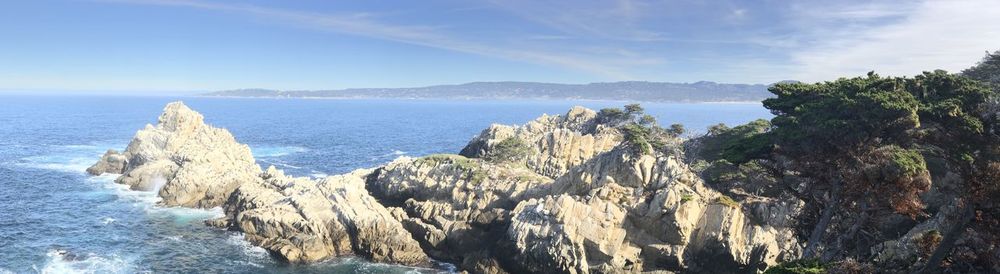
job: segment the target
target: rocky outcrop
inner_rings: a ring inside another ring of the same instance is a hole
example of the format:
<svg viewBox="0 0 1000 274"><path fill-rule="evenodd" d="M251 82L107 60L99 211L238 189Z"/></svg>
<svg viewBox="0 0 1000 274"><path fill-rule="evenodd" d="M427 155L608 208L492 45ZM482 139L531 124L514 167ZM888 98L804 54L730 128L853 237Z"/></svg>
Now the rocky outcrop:
<svg viewBox="0 0 1000 274"><path fill-rule="evenodd" d="M429 265L428 258L396 217L394 211L383 206L366 192L364 179L371 170L359 170L348 174L338 175L316 180L286 176L281 171L271 167L256 181L240 186L226 205L227 218L211 222L217 225L230 226L245 233L247 240L266 249L290 262L313 262L337 256L357 254L378 262L412 265Z"/></svg>
<svg viewBox="0 0 1000 274"><path fill-rule="evenodd" d="M496 259L491 255L489 247L494 246L509 218L509 212L518 202L526 197L541 196L540 189L552 182L551 178L539 175L527 168L489 163L480 159L471 159L463 156L442 154L416 158L402 157L377 170L369 177L368 186L372 193L387 205L402 207L404 214L402 222L432 257L456 263L468 269L482 269L480 273L502 271Z"/></svg>
<svg viewBox="0 0 1000 274"><path fill-rule="evenodd" d="M92 174L109 173L122 173L114 182L127 185L134 190L157 191L164 205L207 208L220 206L240 184L256 180L261 171L251 154L248 146L238 143L228 131L205 124L202 115L192 110L180 102L174 102L167 105L159 118L156 126L149 125L137 132L123 153L109 152L87 171Z"/></svg>
<svg viewBox="0 0 1000 274"><path fill-rule="evenodd" d="M515 126L495 124L484 130L476 137L461 151L461 155L473 158L481 158L487 155L494 149L496 145L508 138L516 138L530 145L533 152L516 161L525 165L539 174L554 178L560 176L572 167L582 163L602 152L607 151L616 146L622 139L621 134L617 129L599 123L597 113L592 110L581 107L574 107L564 115L544 115L522 126Z"/></svg>
<svg viewBox="0 0 1000 274"><path fill-rule="evenodd" d="M729 271L741 268L748 271L796 257L800 249L788 219L797 214L802 204L761 199L739 203L710 188L682 162L680 155L659 152L654 155L640 155L622 146L587 150L589 154L553 153L534 142L533 153L523 161L501 164L455 155L434 155L418 159L401 158L377 170L369 179L368 188L380 201L404 209L403 223L432 257L451 262L478 273L520 272L611 273L669 270ZM492 145L506 138L521 138L530 141L545 135L552 143L582 149L578 140L598 127L592 112L574 108L568 115L573 119L549 115L522 127L493 125L463 150L463 154L478 157L488 155ZM613 129L605 129L608 138L620 138ZM562 175L549 180L556 171Z"/></svg>
<svg viewBox="0 0 1000 274"><path fill-rule="evenodd" d="M802 204L771 201L741 204L708 187L676 157L663 154L635 156L627 150L617 149L602 154L555 180L549 191L555 194L536 200L526 200L516 207L508 235L515 240L515 254L525 262L535 262L525 266L531 271L554 268L566 273L610 273L660 270L681 271L685 270L729 272L738 269L750 270L794 258L799 254L798 242L789 224L750 221L748 208L760 206L770 206L782 208L765 212L795 215ZM789 216L768 216L775 221ZM621 239L609 236L623 234Z"/></svg>
<svg viewBox="0 0 1000 274"><path fill-rule="evenodd" d="M509 227L508 234L513 243L516 261L523 262L522 269L532 272L586 273L593 272L604 273L637 272L642 270L642 261L639 257L642 249L628 241L625 226L628 210L620 205L620 201L631 198L630 190L612 183L595 190L585 196L560 195L528 200L521 203L514 210L513 219Z"/></svg>
<svg viewBox="0 0 1000 274"><path fill-rule="evenodd" d="M381 167L318 179L292 177L273 167L261 172L246 146L238 143L227 131L203 124L203 117L180 103L170 103L156 125L140 130L124 152L109 151L88 172L95 174L122 172L116 181L140 190L157 190L166 205L196 207L223 206L226 216L206 223L243 232L247 240L292 263L307 263L345 255L359 255L377 262L428 266L431 258L453 263L473 273L627 273L655 271L729 272L740 269L750 271L798 256L800 246L791 228L802 203L758 197L736 201L707 186L682 160L680 153L662 150L644 156L622 144L619 129L604 124L594 111L577 107L562 116L544 116L522 126L492 125L468 144L460 155L442 154L417 158L401 157ZM531 150L518 158L500 162L483 159L512 137L517 139Z"/></svg>
<svg viewBox="0 0 1000 274"><path fill-rule="evenodd" d="M86 172L92 175L101 175L106 173L113 174L121 174L125 172L125 168L127 165L127 159L124 155L117 151L110 148L100 159L97 163L86 169Z"/></svg>

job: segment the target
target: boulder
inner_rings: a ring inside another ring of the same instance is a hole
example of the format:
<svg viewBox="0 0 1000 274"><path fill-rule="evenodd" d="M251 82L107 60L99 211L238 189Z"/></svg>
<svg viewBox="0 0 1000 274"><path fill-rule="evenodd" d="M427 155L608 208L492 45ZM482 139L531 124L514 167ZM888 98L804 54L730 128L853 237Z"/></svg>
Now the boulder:
<svg viewBox="0 0 1000 274"><path fill-rule="evenodd" d="M213 221L214 224L227 224L244 233L247 240L266 249L290 262L313 262L342 255L357 254L376 262L423 266L430 264L428 257L398 219L400 212L381 206L365 189L365 178L372 170L359 170L351 173L314 180L307 178L286 176L282 171L270 167L259 180L240 186L226 205L227 221Z"/></svg>
<svg viewBox="0 0 1000 274"><path fill-rule="evenodd" d="M92 175L101 175L106 173L113 174L120 174L124 172L127 164L127 158L121 153L110 148L100 159L97 163L86 169L86 172Z"/></svg>

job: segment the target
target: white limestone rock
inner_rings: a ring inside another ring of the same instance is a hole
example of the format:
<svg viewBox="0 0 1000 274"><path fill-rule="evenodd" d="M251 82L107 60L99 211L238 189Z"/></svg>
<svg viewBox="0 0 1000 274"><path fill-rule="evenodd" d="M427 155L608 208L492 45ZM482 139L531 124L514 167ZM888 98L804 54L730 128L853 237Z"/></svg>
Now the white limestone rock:
<svg viewBox="0 0 1000 274"><path fill-rule="evenodd" d="M430 261L418 244L400 222L398 209L389 209L377 202L365 189L365 178L372 170L360 170L347 174L332 176L318 180L286 176L280 171L271 166L259 181L242 185L226 205L227 221L218 223L228 224L245 233L246 240L263 247L291 262L313 262L342 255L357 254L378 262L411 265L427 265Z"/></svg>
<svg viewBox="0 0 1000 274"><path fill-rule="evenodd" d="M517 138L530 146L533 152L523 159L516 160L539 174L554 178L560 176L573 166L580 164L600 153L609 150L617 145L622 139L621 134L617 129L598 123L596 111L581 107L574 107L564 115L544 115L522 126L515 126L495 124L484 130L461 151L461 155L473 158L480 158L489 154L495 145L508 138Z"/></svg>
<svg viewBox="0 0 1000 274"><path fill-rule="evenodd" d="M220 206L238 186L244 183L256 180L261 171L254 159L248 146L238 143L227 130L213 127L204 123L202 115L190 109L181 102L168 103L155 126L149 125L137 132L125 151L120 154L109 152L87 172L94 173L113 173L119 170L122 175L114 181L127 185L134 190L157 191L163 205L208 208Z"/></svg>

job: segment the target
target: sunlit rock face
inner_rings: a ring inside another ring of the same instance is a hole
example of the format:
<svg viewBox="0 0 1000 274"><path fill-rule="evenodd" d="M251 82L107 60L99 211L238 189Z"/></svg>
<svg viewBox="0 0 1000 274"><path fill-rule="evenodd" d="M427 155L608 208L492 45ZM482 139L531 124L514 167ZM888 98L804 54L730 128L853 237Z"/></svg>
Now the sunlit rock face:
<svg viewBox="0 0 1000 274"><path fill-rule="evenodd" d="M248 147L237 142L229 132L204 124L202 116L178 102L167 105L157 124L139 131L124 152L109 151L88 171L92 174L123 173L116 181L137 190L157 190L165 206L223 207L226 216L206 223L243 232L248 241L291 263L309 263L346 255L357 255L379 262L420 266L430 265L432 259L448 262L472 273L630 273L654 271L728 272L742 270L750 271L799 256L800 246L790 226L803 205L799 202L779 201L761 197L737 203L705 184L682 160L682 154L662 151L642 155L622 144L622 133L617 128L602 124L594 111L576 106L564 115L543 116L522 126L491 125L458 154L441 154L415 158L401 157L383 166L317 179L287 176L273 166L263 171L256 165ZM529 151L500 162L487 158L508 138L517 138Z"/></svg>
<svg viewBox="0 0 1000 274"><path fill-rule="evenodd" d="M121 153L110 151L97 163L88 170L91 174L110 173L122 173L116 183L128 185L132 190L157 191L162 200L162 205L207 208L220 206L240 184L256 180L261 171L254 159L248 146L238 143L227 130L213 127L204 123L202 115L190 109L181 102L168 103L155 126L149 125L137 132L125 151Z"/></svg>
<svg viewBox="0 0 1000 274"><path fill-rule="evenodd" d="M247 240L266 249L290 262L313 262L337 256L356 254L378 262L412 265L427 265L430 261L418 244L395 216L394 212L376 201L365 189L365 178L371 170L360 170L347 174L332 176L317 180L306 178L285 176L282 171L271 167L261 176L262 180L245 184L239 187L226 205L227 218L215 224L229 225L245 233Z"/></svg>
<svg viewBox="0 0 1000 274"><path fill-rule="evenodd" d="M467 157L480 158L490 153L497 144L508 138L517 138L530 145L533 153L529 153L525 158L516 160L539 174L553 178L561 175L574 166L582 163L598 154L609 150L618 145L622 138L620 132L614 128L598 123L597 113L592 110L581 107L574 107L564 115L544 115L522 126L501 125L495 124L484 130L463 149L460 154Z"/></svg>

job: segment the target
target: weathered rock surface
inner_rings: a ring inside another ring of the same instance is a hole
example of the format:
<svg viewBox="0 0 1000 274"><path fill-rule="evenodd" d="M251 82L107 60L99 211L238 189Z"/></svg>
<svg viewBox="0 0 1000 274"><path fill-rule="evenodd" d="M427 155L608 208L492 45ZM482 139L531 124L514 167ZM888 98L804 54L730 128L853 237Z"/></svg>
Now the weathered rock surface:
<svg viewBox="0 0 1000 274"><path fill-rule="evenodd" d="M708 187L675 155L638 155L623 147L606 146L593 140L620 140L619 132L609 128L595 135L594 130L604 128L596 122L592 111L575 108L565 116L544 116L523 127L493 125L473 140L462 153L477 158L488 154L493 145L507 138L519 138L533 144L534 152L524 160L506 164L494 164L479 159L450 155L435 155L419 159L401 158L376 171L367 186L381 201L403 208L406 214L402 221L432 257L452 262L478 273L525 272L593 273L616 273L660 270L681 271L687 270L720 271L754 268L797 257L800 248L788 220L797 213L802 204L760 199L737 205L719 203L722 194Z"/></svg>
<svg viewBox="0 0 1000 274"><path fill-rule="evenodd" d="M600 153L609 150L617 145L622 139L621 134L618 130L598 123L596 111L581 107L574 107L564 115L544 115L522 126L515 126L495 124L484 130L463 149L460 154L467 157L480 158L488 154L499 143L508 138L519 138L524 142L531 145L533 152L519 161L539 174L554 178L560 176L573 166L580 164Z"/></svg>
<svg viewBox="0 0 1000 274"><path fill-rule="evenodd" d="M127 159L124 155L117 151L110 148L100 159L97 163L86 169L86 172L92 175L99 175L107 173L114 174L120 174L124 172L127 164Z"/></svg>
<svg viewBox="0 0 1000 274"><path fill-rule="evenodd" d="M261 171L247 146L239 143L235 139L228 131L205 124L202 115L192 110L180 102L174 102L167 105L159 118L156 126L149 125L137 132L125 151L120 154L110 151L96 164L88 170L91 174L106 173L122 173L120 177L116 179L116 183L129 185L132 190L157 191L164 205L209 208L221 205L240 184L256 180Z"/></svg>
<svg viewBox="0 0 1000 274"><path fill-rule="evenodd" d="M109 151L88 172L95 174L122 172L116 181L140 190L158 190L166 205L196 207L223 206L227 216L206 223L244 232L247 240L290 262L313 262L353 253L379 262L427 266L432 258L449 262L474 273L628 273L658 271L728 272L741 269L750 271L798 256L800 247L791 227L802 205L798 202L781 201L760 197L736 202L709 187L680 160L683 156L662 151L643 156L621 145L622 136L618 129L600 123L595 111L577 107L562 116L544 116L522 126L492 125L469 143L460 155L441 154L417 158L402 157L384 166L318 179L291 177L272 167L262 173L245 145L240 144L226 131L203 124L203 117L180 103L170 103L157 124L140 130L124 152ZM530 154L502 164L481 159L507 138L517 138L530 146Z"/></svg>
<svg viewBox="0 0 1000 274"><path fill-rule="evenodd" d="M515 248L516 260L524 262L523 269L533 272L583 273L596 272L608 273L623 272L637 272L642 270L640 255L641 248L628 241L625 226L627 218L627 209L618 204L624 199L629 199L631 195L630 190L611 183L593 191L585 196L560 195L528 200L521 203L514 210L514 216L508 232Z"/></svg>
<svg viewBox="0 0 1000 274"><path fill-rule="evenodd" d="M602 154L575 168L555 181L550 191L557 194L538 200L523 201L514 211L509 233L511 239L524 239L515 242L516 254L538 265L526 265L531 270L554 268L566 273L610 273L661 270L732 271L736 269L752 269L798 256L798 243L790 226L774 223L753 223L744 211L745 205L720 202L722 194L709 188L676 157L667 155L634 157L626 150L617 149ZM794 215L800 204L775 204L774 206L791 209L768 211ZM606 237L620 234L625 235L622 239ZM548 238L537 236L549 232ZM540 246L535 241L549 242ZM777 220L787 216L773 216Z"/></svg>
<svg viewBox="0 0 1000 274"><path fill-rule="evenodd" d="M480 159L472 159L457 155L432 155L420 158L402 157L377 170L369 178L368 187L375 196L388 205L401 207L405 213L401 221L432 257L457 263L469 269L479 268L484 272L499 271L498 264L487 249L495 244L509 218L509 210L514 208L517 202L529 196L541 196L540 189L552 182L551 178L539 175L527 168L489 163Z"/></svg>
<svg viewBox="0 0 1000 274"><path fill-rule="evenodd" d="M286 176L281 171L271 167L261 176L261 180L245 184L239 187L226 205L227 219L214 221L215 224L230 225L245 233L247 240L268 250L291 262L313 262L341 255L357 254L378 262L412 265L427 265L429 261L417 242L396 218L394 212L378 203L365 189L364 178L371 170L360 170L347 174L332 176L318 180Z"/></svg>

